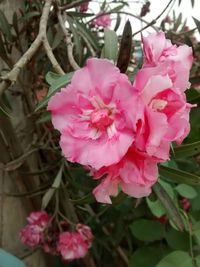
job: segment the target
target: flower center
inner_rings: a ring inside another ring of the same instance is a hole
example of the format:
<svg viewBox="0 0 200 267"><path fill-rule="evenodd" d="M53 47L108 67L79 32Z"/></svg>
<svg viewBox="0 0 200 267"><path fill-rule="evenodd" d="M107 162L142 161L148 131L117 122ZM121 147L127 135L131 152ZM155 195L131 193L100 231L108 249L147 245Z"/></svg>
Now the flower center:
<svg viewBox="0 0 200 267"><path fill-rule="evenodd" d="M113 123L113 119L111 117L112 113L111 112L108 108L101 108L103 109L95 110L90 114L90 121L92 126L97 129L103 131L107 129L107 127L108 127Z"/></svg>
<svg viewBox="0 0 200 267"><path fill-rule="evenodd" d="M153 99L151 102L150 106L153 110L158 111L163 110L167 105L167 101L160 99Z"/></svg>

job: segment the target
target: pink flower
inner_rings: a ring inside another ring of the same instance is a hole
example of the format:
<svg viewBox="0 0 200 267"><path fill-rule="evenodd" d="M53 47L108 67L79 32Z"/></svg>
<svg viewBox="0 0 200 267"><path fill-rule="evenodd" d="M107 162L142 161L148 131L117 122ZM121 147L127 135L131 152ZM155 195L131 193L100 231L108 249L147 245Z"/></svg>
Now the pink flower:
<svg viewBox="0 0 200 267"><path fill-rule="evenodd" d="M192 106L186 102L185 95L178 90L173 88L173 84L168 75L149 75L153 72L148 68L144 68L136 74L134 86L139 91L140 97L140 101L145 105L143 121L141 120L140 128L137 132L137 136L135 140L135 144L138 150L145 152L149 155L156 157L160 160L167 160L169 156L169 152L170 142L176 141L179 145L188 134L190 129L189 118L189 111Z"/></svg>
<svg viewBox="0 0 200 267"><path fill-rule="evenodd" d="M166 74L168 74L170 78L173 83L173 87L183 91L188 87L189 74L192 63L193 58L192 57L192 49L186 45L184 45L177 47L176 45L172 45L170 40L166 39L164 32L154 33L148 36L142 38L143 43L144 55L144 63L143 68L150 67L154 67L159 66L160 68L154 70L158 74L161 68Z"/></svg>
<svg viewBox="0 0 200 267"><path fill-rule="evenodd" d="M64 260L70 260L77 259L81 258L85 256L87 252L89 247L80 234L81 233L75 232L64 232L60 234L57 248L58 252L60 252Z"/></svg>
<svg viewBox="0 0 200 267"><path fill-rule="evenodd" d="M89 2L89 1L85 3L82 3L80 6L80 12L86 12L88 10Z"/></svg>
<svg viewBox="0 0 200 267"><path fill-rule="evenodd" d="M120 73L119 69L112 64L109 60L92 58L88 60L85 67L75 72L70 85L63 89L52 97L49 102L48 107L52 114L52 120L54 127L61 132L61 136L60 145L65 156L70 162L77 162L81 164L90 166L96 169L116 163L123 157L134 140L135 132L141 108L138 106L137 93L133 89L126 75Z"/></svg>
<svg viewBox="0 0 200 267"><path fill-rule="evenodd" d="M98 14L97 14L95 19L93 23L95 26L100 27L106 28L110 26L111 25L111 21L112 21L109 14L105 14L101 12Z"/></svg>
<svg viewBox="0 0 200 267"><path fill-rule="evenodd" d="M27 216L27 220L29 223L30 224L39 225L37 226L45 227L49 221L50 219L49 215L44 211L39 211L37 212L32 212L29 216L28 218Z"/></svg>
<svg viewBox="0 0 200 267"><path fill-rule="evenodd" d="M110 196L117 196L118 192L119 185L123 192L127 194L136 198L147 196L151 193L151 186L157 181L158 173L157 166L157 162L154 158L146 157L142 154L135 150L136 149L132 146L128 151L126 155L116 164L106 167L101 168L100 170L93 173L98 180L102 176L106 174L106 176L100 183L93 191L93 193L97 201L99 202L111 204Z"/></svg>
<svg viewBox="0 0 200 267"><path fill-rule="evenodd" d="M20 235L21 242L29 246L34 247L42 243L44 238L44 231L46 228L50 220L50 218L48 214L44 211L39 211L37 212L32 212L27 219L27 220L29 224L27 225L21 230Z"/></svg>
<svg viewBox="0 0 200 267"><path fill-rule="evenodd" d="M90 248L93 240L93 235L89 226L81 224L77 224L76 227L77 232L79 233L88 246L88 248Z"/></svg>
<svg viewBox="0 0 200 267"><path fill-rule="evenodd" d="M21 242L31 247L35 247L35 246L39 245L39 244L41 240L41 228L37 225L26 225L20 232L20 238Z"/></svg>

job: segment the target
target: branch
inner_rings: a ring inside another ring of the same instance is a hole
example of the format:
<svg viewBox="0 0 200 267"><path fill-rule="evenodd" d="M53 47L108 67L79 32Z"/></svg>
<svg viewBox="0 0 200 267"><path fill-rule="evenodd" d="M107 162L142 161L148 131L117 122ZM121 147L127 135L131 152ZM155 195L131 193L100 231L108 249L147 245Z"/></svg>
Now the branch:
<svg viewBox="0 0 200 267"><path fill-rule="evenodd" d="M52 49L49 44L47 37L45 38L44 38L43 42L44 48L49 59L52 64L53 67L55 71L59 74L64 75L65 73L62 69L55 57L52 51Z"/></svg>
<svg viewBox="0 0 200 267"><path fill-rule="evenodd" d="M86 3L90 1L91 0L78 0L74 1L72 3L66 4L62 6L59 7L59 11L60 10L63 11L61 10L66 10L80 5L84 3Z"/></svg>
<svg viewBox="0 0 200 267"><path fill-rule="evenodd" d="M143 22L148 25L150 24L150 23L141 17L125 11L118 11L114 12L110 11L109 13L109 11L107 12L101 13L96 16L88 21L87 24L91 23L93 21L98 18L107 14L122 14L130 16L135 18ZM158 28L153 25L149 25L153 27L151 28L154 28L154 30L158 31Z"/></svg>
<svg viewBox="0 0 200 267"><path fill-rule="evenodd" d="M134 36L139 33L151 26L153 27L153 26L161 16L162 16L169 6L174 0L170 0L166 6L160 14L153 20L148 24L138 31L133 34L132 36Z"/></svg>
<svg viewBox="0 0 200 267"><path fill-rule="evenodd" d="M52 50L48 42L46 35L47 23L50 11L50 10L53 0L46 0L43 9L40 21L39 30L39 32L36 38L29 48L14 66L12 70L5 75L5 76L1 78L2 80L0 84L0 97L1 97L3 93L12 83L16 82L22 68L27 65L27 64L32 58L42 44L43 44L46 51L47 55L56 71L61 74L64 74L64 72L59 65L53 54Z"/></svg>
<svg viewBox="0 0 200 267"><path fill-rule="evenodd" d="M61 14L61 12L58 8L57 14L58 20L61 28L64 34L65 38L65 40L67 47L68 56L70 64L74 70L76 70L80 68L78 64L76 62L73 56L73 47L70 34L68 30L65 26L65 20L64 22L63 18Z"/></svg>

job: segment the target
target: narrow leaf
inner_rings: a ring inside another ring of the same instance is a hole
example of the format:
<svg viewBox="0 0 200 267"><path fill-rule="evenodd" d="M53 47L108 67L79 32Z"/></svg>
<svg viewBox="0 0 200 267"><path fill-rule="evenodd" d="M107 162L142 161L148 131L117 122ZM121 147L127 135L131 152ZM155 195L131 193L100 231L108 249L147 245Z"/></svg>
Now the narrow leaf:
<svg viewBox="0 0 200 267"><path fill-rule="evenodd" d="M2 11L0 9L0 30L5 34L9 41L12 41L11 26L9 24L7 19Z"/></svg>
<svg viewBox="0 0 200 267"><path fill-rule="evenodd" d="M59 187L61 182L62 177L63 165L62 165L51 187L45 194L42 199L42 209L45 209L47 207L55 192Z"/></svg>
<svg viewBox="0 0 200 267"><path fill-rule="evenodd" d="M124 73L125 73L128 67L131 55L132 45L132 30L131 25L129 21L127 21L125 25L124 30L122 35L122 39L120 44L120 48L117 62L117 66L123 74Z"/></svg>
<svg viewBox="0 0 200 267"><path fill-rule="evenodd" d="M174 154L175 158L181 158L190 157L200 153L200 141L196 142L190 144L182 145L172 148L174 149Z"/></svg>
<svg viewBox="0 0 200 267"><path fill-rule="evenodd" d="M197 19L193 17L192 17L196 25L199 32L200 34L200 21Z"/></svg>
<svg viewBox="0 0 200 267"><path fill-rule="evenodd" d="M99 45L96 37L88 28L87 29L85 25L76 21L73 21L76 23L78 31L79 31L86 37L88 41L93 47L97 52L99 49Z"/></svg>
<svg viewBox="0 0 200 267"><path fill-rule="evenodd" d="M113 60L115 62L117 58L117 49L118 39L116 33L116 32L106 28L104 31L104 43L105 41L104 48L104 56L105 58Z"/></svg>
<svg viewBox="0 0 200 267"><path fill-rule="evenodd" d="M184 227L184 224L177 208L174 204L173 200L170 197L164 189L159 183L156 183L153 187L153 189L155 193L165 208L168 215L171 220L172 220L179 230L183 231Z"/></svg>
<svg viewBox="0 0 200 267"><path fill-rule="evenodd" d="M159 171L160 175L167 179L174 180L175 182L188 184L191 185L200 185L200 177L194 174L191 174L191 173L176 169L173 168L160 165L159 167Z"/></svg>
<svg viewBox="0 0 200 267"><path fill-rule="evenodd" d="M50 87L47 96L43 98L43 100L39 102L35 110L36 111L37 111L42 108L46 106L47 105L50 98L52 96L61 88L65 86L70 82L73 75L73 72L71 72L64 75L63 75L57 79L53 82L52 81L51 79L53 78L52 74L49 74L47 78L49 82L52 82L51 86ZM54 77L56 77L55 75Z"/></svg>

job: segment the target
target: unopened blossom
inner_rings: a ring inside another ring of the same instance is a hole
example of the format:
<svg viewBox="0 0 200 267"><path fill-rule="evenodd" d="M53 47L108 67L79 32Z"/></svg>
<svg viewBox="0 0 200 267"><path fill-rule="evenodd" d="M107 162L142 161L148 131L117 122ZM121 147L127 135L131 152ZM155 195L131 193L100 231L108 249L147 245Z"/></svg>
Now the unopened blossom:
<svg viewBox="0 0 200 267"><path fill-rule="evenodd" d="M188 211L191 205L190 206L190 202L189 199L185 198L184 197L181 201L182 206L185 211Z"/></svg>
<svg viewBox="0 0 200 267"><path fill-rule="evenodd" d="M89 2L89 1L81 4L79 10L80 8L80 12L86 12L88 10Z"/></svg>
<svg viewBox="0 0 200 267"><path fill-rule="evenodd" d="M126 75L120 73L119 69L112 64L109 60L92 58L88 60L85 67L75 72L70 85L69 85L51 98L48 105L48 109L52 114L52 121L55 128L59 130L61 134L60 145L65 156L69 161L78 163L98 169L104 166L108 166L119 162L126 153L134 140L138 119L140 115L140 109L137 99L137 93L133 89Z"/></svg>
<svg viewBox="0 0 200 267"><path fill-rule="evenodd" d="M151 188L153 184L157 181L158 175L157 163L156 159L149 157L149 158L140 153L132 146L128 151L126 155L116 164L110 166L101 168L100 170L94 173L95 179L100 179L105 174L105 178L101 179L100 184L92 191L97 201L99 202L111 204L110 196L117 196L120 188L125 193L133 197L138 198L142 197L147 196L151 193Z"/></svg>
<svg viewBox="0 0 200 267"><path fill-rule="evenodd" d="M105 14L101 12L98 15L97 13L95 20L93 21L93 25L97 26L98 27L108 28L111 24L111 20L112 22L110 15L111 14Z"/></svg>
<svg viewBox="0 0 200 267"><path fill-rule="evenodd" d="M178 47L172 44L170 40L165 38L164 32L157 32L159 33L154 33L142 38L144 54L144 63L143 68L149 67L155 67L151 71L151 75L159 74L163 75L167 74L170 78L173 84L174 88L183 92L188 88L189 75L192 64L193 57L192 56L192 48L186 45L182 45Z"/></svg>
<svg viewBox="0 0 200 267"><path fill-rule="evenodd" d="M72 260L81 258L85 256L86 255L89 248L88 245L82 237L79 232L64 232L60 234L57 248L58 252L60 252L61 255L64 260Z"/></svg>

